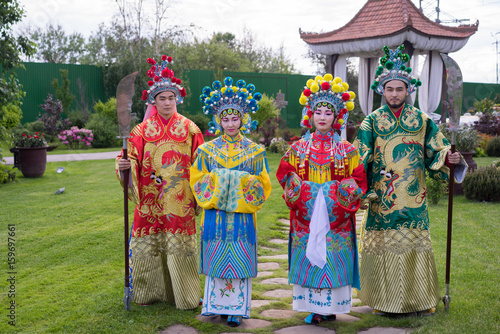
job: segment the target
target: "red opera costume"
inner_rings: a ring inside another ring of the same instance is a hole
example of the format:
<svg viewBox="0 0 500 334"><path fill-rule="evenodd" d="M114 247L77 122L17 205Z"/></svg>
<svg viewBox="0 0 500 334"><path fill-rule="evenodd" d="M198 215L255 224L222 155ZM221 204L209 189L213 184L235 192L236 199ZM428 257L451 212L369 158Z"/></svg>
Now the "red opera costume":
<svg viewBox="0 0 500 334"><path fill-rule="evenodd" d="M130 238L130 257L131 285L134 303L149 304L156 302L168 302L180 309L192 309L198 307L200 300L200 288L195 218L196 202L191 191L189 182L191 165L196 158L198 148L204 141L201 132L194 122L176 112L175 104L182 102L185 92L180 85L180 80L173 77L173 72L167 68L168 60L163 56L163 62L157 66L153 59L147 59L153 65L147 76L155 76L155 82L148 91L143 91L143 99L148 99L149 105L144 121L133 129L127 141L127 149L131 167L128 194L129 200L136 203L133 225ZM166 92L173 92L171 113L167 119L163 116L165 112L154 105L156 96ZM118 171L119 163L125 161L119 155L117 159L117 176L121 179Z"/></svg>

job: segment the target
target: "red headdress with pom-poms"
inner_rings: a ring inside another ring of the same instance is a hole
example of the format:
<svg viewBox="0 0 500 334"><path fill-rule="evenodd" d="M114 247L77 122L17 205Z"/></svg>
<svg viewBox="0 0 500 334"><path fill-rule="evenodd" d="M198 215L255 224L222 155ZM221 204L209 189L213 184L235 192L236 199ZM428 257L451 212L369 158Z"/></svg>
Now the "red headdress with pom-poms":
<svg viewBox="0 0 500 334"><path fill-rule="evenodd" d="M168 68L168 64L172 63L172 57L164 55L161 58L161 63L159 64L152 58L147 58L147 63L151 64L150 70L148 70L147 75L150 79L148 82L149 90L143 90L142 99L150 104L154 104L154 97L160 93L167 91L172 91L176 96L176 104L183 103L183 99L186 95L186 91L181 85L181 79L174 77L174 71Z"/></svg>

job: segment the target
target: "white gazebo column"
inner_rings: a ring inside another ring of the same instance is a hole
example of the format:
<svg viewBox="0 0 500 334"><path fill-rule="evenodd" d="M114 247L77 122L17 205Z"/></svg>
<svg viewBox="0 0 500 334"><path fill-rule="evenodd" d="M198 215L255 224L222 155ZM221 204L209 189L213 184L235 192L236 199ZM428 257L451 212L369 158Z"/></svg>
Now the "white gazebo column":
<svg viewBox="0 0 500 334"><path fill-rule="evenodd" d="M376 70L378 66L378 58L360 58L359 63L358 90L358 100L361 108L364 115L369 115L373 110L373 94L374 92L371 88L371 84L374 82Z"/></svg>
<svg viewBox="0 0 500 334"><path fill-rule="evenodd" d="M433 119L439 118L440 116L434 113L440 103L442 87L443 63L438 51L429 51L420 78L422 85L418 90L418 94L419 108Z"/></svg>

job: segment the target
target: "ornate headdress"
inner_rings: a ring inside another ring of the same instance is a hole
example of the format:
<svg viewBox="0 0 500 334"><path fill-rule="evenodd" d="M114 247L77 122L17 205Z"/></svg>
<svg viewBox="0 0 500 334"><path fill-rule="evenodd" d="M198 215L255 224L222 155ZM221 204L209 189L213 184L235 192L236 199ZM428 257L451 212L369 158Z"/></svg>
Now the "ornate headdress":
<svg viewBox="0 0 500 334"><path fill-rule="evenodd" d="M248 84L243 80L239 79L233 87L233 79L227 76L224 80L224 85L219 81L214 81L211 88L207 86L203 88L202 93L199 100L206 105L203 108L204 113L208 115L213 115L213 120L209 124L209 132L215 134L219 134L221 130L221 119L229 115L237 115L241 120L242 124L241 131L244 133L250 133L250 131L256 129L258 122L251 120L250 113L255 113L259 108L258 103L262 98L262 94L255 92L255 86L252 84Z"/></svg>
<svg viewBox="0 0 500 334"><path fill-rule="evenodd" d="M411 67L406 67L405 63L409 62L410 58L408 54L402 53L404 49L404 45L400 45L397 49L393 50L386 46L383 49L386 55L380 59L380 65L377 69L376 74L377 76L370 88L383 96L385 83L392 80L399 80L407 84L409 94L413 93L418 86L421 86L422 82L411 75L412 69Z"/></svg>
<svg viewBox="0 0 500 334"><path fill-rule="evenodd" d="M299 100L300 104L304 106L302 113L302 117L300 125L303 127L312 128L311 120L314 110L320 105L325 105L335 110L336 118L332 128L337 129L344 129L348 116L348 112L354 108L354 102L352 101L355 97L355 93L348 90L350 86L339 77L333 78L332 74L327 73L323 76L316 76L314 80L310 79L307 81L306 86Z"/></svg>
<svg viewBox="0 0 500 334"><path fill-rule="evenodd" d="M186 91L181 85L181 79L174 77L174 71L168 68L168 64L172 62L172 57L164 55L161 56L162 61L159 65L153 58L148 58L146 62L152 65L150 69L147 73L147 76L152 79L148 81L149 90L143 90L142 100L146 101L151 104L154 104L154 97L160 93L167 91L172 91L176 96L176 104L183 103L183 99L186 95Z"/></svg>

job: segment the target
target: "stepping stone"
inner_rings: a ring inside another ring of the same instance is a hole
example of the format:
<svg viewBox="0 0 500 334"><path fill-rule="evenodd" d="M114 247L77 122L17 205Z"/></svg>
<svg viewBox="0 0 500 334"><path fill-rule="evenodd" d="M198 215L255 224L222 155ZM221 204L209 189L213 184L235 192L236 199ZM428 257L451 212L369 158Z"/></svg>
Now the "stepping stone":
<svg viewBox="0 0 500 334"><path fill-rule="evenodd" d="M293 294L292 290L281 289L277 289L275 290L271 290L264 293L262 295L267 297L280 298L292 297L293 295Z"/></svg>
<svg viewBox="0 0 500 334"><path fill-rule="evenodd" d="M326 328L312 325L303 325L299 326L287 327L274 331L273 333L278 334L302 334L306 333L311 334L336 334L336 332L337 331Z"/></svg>
<svg viewBox="0 0 500 334"><path fill-rule="evenodd" d="M343 322L353 322L361 320L361 319L354 316L352 316L348 314L337 314L336 317L336 321Z"/></svg>
<svg viewBox="0 0 500 334"><path fill-rule="evenodd" d="M289 219L279 218L281 219L277 219L278 222L284 225L290 226L290 221Z"/></svg>
<svg viewBox="0 0 500 334"><path fill-rule="evenodd" d="M259 246L260 249L265 250L269 250L275 252L279 251L278 250L278 249L262 246Z"/></svg>
<svg viewBox="0 0 500 334"><path fill-rule="evenodd" d="M351 311L364 314L369 314L374 310L370 307L365 305L361 306L356 306L351 308Z"/></svg>
<svg viewBox="0 0 500 334"><path fill-rule="evenodd" d="M353 298L352 301L353 306L354 304L362 302L361 301L361 300L357 298Z"/></svg>
<svg viewBox="0 0 500 334"><path fill-rule="evenodd" d="M259 319L255 319L249 318L251 319L243 319L241 323L237 328L240 329L250 329L266 327L271 325L272 323L269 321ZM201 315L197 315L196 318L200 321L206 323L220 324L227 325L227 319L221 319L220 315L205 316Z"/></svg>
<svg viewBox="0 0 500 334"><path fill-rule="evenodd" d="M287 260L288 258L288 254L277 254L279 255L262 256L259 257L259 259L283 259Z"/></svg>
<svg viewBox="0 0 500 334"><path fill-rule="evenodd" d="M287 318L292 318L299 312L291 310L274 309L270 309L264 311L260 313L261 316L271 318L280 318L278 319Z"/></svg>
<svg viewBox="0 0 500 334"><path fill-rule="evenodd" d="M269 240L270 243L279 244L287 244L288 242L288 240L278 239L273 239Z"/></svg>
<svg viewBox="0 0 500 334"><path fill-rule="evenodd" d="M251 303L252 310L254 308L259 308L259 307L267 305L273 302L272 300L252 300Z"/></svg>
<svg viewBox="0 0 500 334"><path fill-rule="evenodd" d="M260 271L257 273L257 277L262 277L269 276L274 274L274 272L270 271Z"/></svg>
<svg viewBox="0 0 500 334"><path fill-rule="evenodd" d="M369 334L404 334L409 333L413 330L409 328L384 327L374 327L367 330L363 330L358 332L358 333Z"/></svg>
<svg viewBox="0 0 500 334"><path fill-rule="evenodd" d="M279 277L281 278L274 278L266 279L260 282L262 284L275 284L284 285L288 285L288 280L287 278L283 278Z"/></svg>
<svg viewBox="0 0 500 334"><path fill-rule="evenodd" d="M258 270L270 270L279 269L280 267L279 263L273 262L264 262L262 263L258 263Z"/></svg>
<svg viewBox="0 0 500 334"><path fill-rule="evenodd" d="M198 334L198 331L195 329L194 328L182 325L173 325L175 326L171 326L160 332L160 334Z"/></svg>

